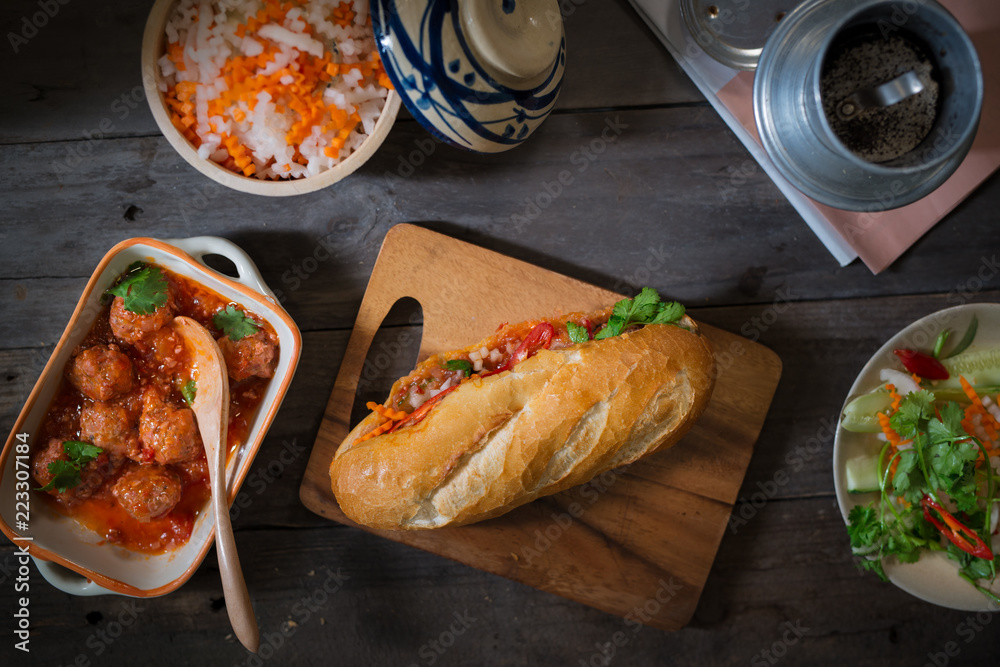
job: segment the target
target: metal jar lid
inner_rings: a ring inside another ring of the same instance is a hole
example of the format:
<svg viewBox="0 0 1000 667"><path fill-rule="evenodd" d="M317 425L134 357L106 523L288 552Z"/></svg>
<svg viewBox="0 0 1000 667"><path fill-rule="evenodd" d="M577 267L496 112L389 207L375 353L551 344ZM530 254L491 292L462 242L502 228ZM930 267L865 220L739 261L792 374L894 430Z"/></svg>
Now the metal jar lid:
<svg viewBox="0 0 1000 667"><path fill-rule="evenodd" d="M802 0L680 0L681 14L690 33L700 47L714 59L731 68L742 70L755 70L765 42L779 21Z"/></svg>

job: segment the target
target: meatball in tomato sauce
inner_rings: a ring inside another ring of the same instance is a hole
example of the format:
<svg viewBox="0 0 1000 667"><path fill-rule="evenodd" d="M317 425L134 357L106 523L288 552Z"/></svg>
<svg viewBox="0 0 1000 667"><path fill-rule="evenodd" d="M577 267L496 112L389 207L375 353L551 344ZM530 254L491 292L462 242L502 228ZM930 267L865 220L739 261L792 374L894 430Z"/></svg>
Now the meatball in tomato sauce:
<svg viewBox="0 0 1000 667"><path fill-rule="evenodd" d="M193 460L203 451L203 445L193 411L189 408L176 406L167 399L164 391L153 384L143 390L143 406L139 421L139 435L143 449L142 460L146 462L153 460L162 465L174 464Z"/></svg>
<svg viewBox="0 0 1000 667"><path fill-rule="evenodd" d="M144 522L162 516L174 508L181 499L183 487L179 474L169 469L158 465L139 465L131 462L113 486L112 493L123 509L136 519Z"/></svg>
<svg viewBox="0 0 1000 667"><path fill-rule="evenodd" d="M81 483L61 493L56 489L50 489L50 493L58 495L69 505L88 498L121 469L125 459L114 454L103 453L85 465L80 472ZM54 473L48 470L49 464L59 461L68 461L69 458L65 451L62 439L50 438L47 444L35 452L33 464L33 476L40 486L45 486L54 479Z"/></svg>
<svg viewBox="0 0 1000 667"><path fill-rule="evenodd" d="M171 326L166 326L149 335L142 343L148 348L147 365L154 365L159 374L168 374L181 373L190 363L182 336Z"/></svg>
<svg viewBox="0 0 1000 667"><path fill-rule="evenodd" d="M234 342L227 335L217 340L226 363L229 376L236 381L242 381L252 377L269 378L273 377L278 360L277 343L272 333L261 330L254 334Z"/></svg>
<svg viewBox="0 0 1000 667"><path fill-rule="evenodd" d="M111 307L109 319L112 331L117 338L127 343L132 344L138 343L148 336L171 322L175 313L175 306L172 298L168 298L165 304L158 308L152 313L147 315L136 313L126 309L124 299L120 296L116 296Z"/></svg>
<svg viewBox="0 0 1000 667"><path fill-rule="evenodd" d="M126 394L131 391L135 382L135 372L131 359L116 344L91 346L79 351L72 360L67 376L71 384L79 390L86 397L96 401L107 401Z"/></svg>
<svg viewBox="0 0 1000 667"><path fill-rule="evenodd" d="M120 456L135 459L139 459L141 447L139 443L138 416L134 414L124 404L100 401L95 401L82 407L80 414L80 436L108 452L113 452Z"/></svg>

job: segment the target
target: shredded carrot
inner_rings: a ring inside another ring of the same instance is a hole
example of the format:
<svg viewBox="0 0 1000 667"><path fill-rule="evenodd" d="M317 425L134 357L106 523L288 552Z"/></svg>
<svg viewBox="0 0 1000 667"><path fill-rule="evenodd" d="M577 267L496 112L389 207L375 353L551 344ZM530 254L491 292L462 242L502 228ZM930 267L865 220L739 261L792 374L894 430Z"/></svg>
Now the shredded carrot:
<svg viewBox="0 0 1000 667"><path fill-rule="evenodd" d="M901 438L892 427L890 421L890 417L885 413L878 413L878 419L883 433L893 447L897 447L901 442Z"/></svg>
<svg viewBox="0 0 1000 667"><path fill-rule="evenodd" d="M960 376L959 380L963 390L972 403L969 407L972 411L971 414L981 414L982 425L991 438L995 438L997 429L1000 429L1000 424L986 408L982 401L975 390L964 376ZM968 408L966 414L967 419L971 416Z"/></svg>
<svg viewBox="0 0 1000 667"><path fill-rule="evenodd" d="M894 385L888 382L885 386L890 395L893 400L891 407L893 412L899 409L902 400L902 396L896 392L896 389Z"/></svg>
<svg viewBox="0 0 1000 667"><path fill-rule="evenodd" d="M885 413L878 413L878 418L882 431L890 445L891 450L894 454L898 450L899 446L912 442L908 440L903 441L897 432L892 428L889 415ZM889 470L889 478L894 479L895 474L899 461L899 457L893 457Z"/></svg>
<svg viewBox="0 0 1000 667"><path fill-rule="evenodd" d="M168 45L167 53L168 57L178 71L186 71L186 66L183 57L183 46L179 42Z"/></svg>
<svg viewBox="0 0 1000 667"><path fill-rule="evenodd" d="M381 418L387 419L374 429L358 438L356 442L359 443L380 435L390 430L399 422L409 417L409 414L403 411L397 411L373 402L367 402L366 407L371 410Z"/></svg>
<svg viewBox="0 0 1000 667"><path fill-rule="evenodd" d="M397 421L404 419L408 416L408 413L401 411L397 411L379 404L373 402L369 402L365 404L367 408L390 420Z"/></svg>
<svg viewBox="0 0 1000 667"><path fill-rule="evenodd" d="M357 111L348 112L328 102L324 96L327 86L341 75L362 76L360 86L378 85L391 90L391 86L376 48L358 55L359 63L336 62L341 57L324 48L321 58L300 49L299 55L286 66L276 70L273 65L283 46L258 34L263 25L285 26L287 14L302 3L277 0L263 0L256 14L248 17L235 28L235 35L241 39L252 39L264 48L256 55L234 55L227 58L220 72L221 81L212 87L183 79L167 89L164 97L172 124L197 148L206 134L221 135L220 131L232 122L228 133L243 137L262 98L273 104L275 113L288 117L291 123L284 136L285 145L295 147L294 159L280 163L273 157L266 163L260 160L238 139L231 145L223 140L220 145L229 153L214 157L225 167L249 175L265 169L270 174L286 174L293 171L293 164L305 166L310 162L298 149L306 140L315 141L317 127L321 131L319 153L330 159L342 158L344 147L362 121ZM352 2L341 1L332 11L329 20L342 27L354 26L357 15ZM167 45L167 56L179 73L184 71L184 48L181 40ZM208 101L206 123L204 106L198 116L198 97L207 89L217 91ZM290 24L305 35L313 32L303 15Z"/></svg>
<svg viewBox="0 0 1000 667"><path fill-rule="evenodd" d="M338 25L345 27L349 26L354 19L356 15L349 3L345 2L340 2L338 7L334 8L332 12L331 20Z"/></svg>
<svg viewBox="0 0 1000 667"><path fill-rule="evenodd" d="M894 480L899 461L899 457L894 457L890 465L889 472L889 479Z"/></svg>
<svg viewBox="0 0 1000 667"><path fill-rule="evenodd" d="M973 404L982 407L982 402L975 390L967 380L961 375L959 379L962 389Z"/></svg>
<svg viewBox="0 0 1000 667"><path fill-rule="evenodd" d="M359 437L355 442L358 443L366 441L390 430L395 422L388 421L381 424L373 430Z"/></svg>

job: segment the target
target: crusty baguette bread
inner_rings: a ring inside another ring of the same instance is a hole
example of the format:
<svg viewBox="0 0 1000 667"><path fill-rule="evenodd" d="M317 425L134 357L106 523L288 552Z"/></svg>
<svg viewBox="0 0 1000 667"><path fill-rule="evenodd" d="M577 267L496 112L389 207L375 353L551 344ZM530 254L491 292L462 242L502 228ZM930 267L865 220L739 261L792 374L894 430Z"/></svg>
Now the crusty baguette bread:
<svg viewBox="0 0 1000 667"><path fill-rule="evenodd" d="M380 529L419 529L465 524L497 516L532 500L589 481L594 476L675 444L706 409L716 377L711 349L694 322L685 316L683 327L659 324L599 341L593 340L558 350L543 350L508 371L484 378L474 376L441 400L421 422L359 442L358 438L375 429L379 418L373 413L352 430L338 450L330 467L333 492L346 516L361 524Z"/></svg>

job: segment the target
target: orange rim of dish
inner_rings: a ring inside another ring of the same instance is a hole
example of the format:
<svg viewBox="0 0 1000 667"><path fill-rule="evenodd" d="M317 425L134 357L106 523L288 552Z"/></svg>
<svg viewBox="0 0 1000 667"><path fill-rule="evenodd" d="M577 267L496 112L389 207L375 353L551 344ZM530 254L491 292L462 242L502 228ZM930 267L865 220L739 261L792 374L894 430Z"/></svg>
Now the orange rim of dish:
<svg viewBox="0 0 1000 667"><path fill-rule="evenodd" d="M34 407L44 386L55 368L55 360L65 346L78 320L83 316L86 306L104 271L113 259L124 250L139 245L147 246L181 260L192 267L199 277L207 275L241 294L284 323L291 332L290 367L279 385L276 399L268 406L256 439L243 444L246 452L240 466L234 470L232 488L227 502L231 506L293 379L301 350L301 334L291 317L279 304L268 301L266 296L203 265L187 253L174 246L152 238L136 237L118 243L104 256L89 280L65 329L34 386L14 425L0 456L0 473L5 470L9 456L15 445L23 424ZM156 597L174 591L187 581L199 567L214 542L215 530L214 523L202 546L187 569L179 576L165 585L151 589L142 589L90 569L54 552L30 542L29 555L64 566L112 592L137 597ZM17 545L26 537L10 527L4 517L0 514L0 530ZM283 352L286 341L279 340Z"/></svg>

